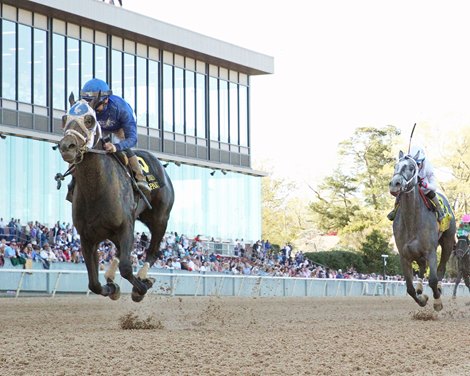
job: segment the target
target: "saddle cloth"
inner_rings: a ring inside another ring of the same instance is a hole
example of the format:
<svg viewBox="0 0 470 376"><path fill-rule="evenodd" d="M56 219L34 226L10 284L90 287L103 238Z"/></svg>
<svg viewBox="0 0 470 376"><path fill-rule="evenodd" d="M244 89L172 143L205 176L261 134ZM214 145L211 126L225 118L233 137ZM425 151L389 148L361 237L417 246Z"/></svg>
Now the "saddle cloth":
<svg viewBox="0 0 470 376"><path fill-rule="evenodd" d="M442 196L438 196L438 199L442 210L444 214L444 218L442 220L439 225L439 231L442 232L446 231L450 227L450 223L453 216L452 210L445 205L443 201ZM434 202L431 201L434 206ZM437 212L436 214L436 219L437 217Z"/></svg>

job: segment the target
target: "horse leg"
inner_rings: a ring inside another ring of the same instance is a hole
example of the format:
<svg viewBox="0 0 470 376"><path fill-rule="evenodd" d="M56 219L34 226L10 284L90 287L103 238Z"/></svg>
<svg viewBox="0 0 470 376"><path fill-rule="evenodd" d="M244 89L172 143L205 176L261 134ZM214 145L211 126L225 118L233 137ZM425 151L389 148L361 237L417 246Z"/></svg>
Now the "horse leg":
<svg viewBox="0 0 470 376"><path fill-rule="evenodd" d="M422 258L417 261L419 268L418 275L419 277L418 282L416 288L416 293L419 295L423 294L423 285L422 280L423 280L426 268L426 260Z"/></svg>
<svg viewBox="0 0 470 376"><path fill-rule="evenodd" d="M119 264L119 268L121 276L129 281L133 286L131 298L136 302L141 301L147 292L147 290L153 286L153 282L149 279L143 280L135 276L134 277L132 264L130 258L130 254L134 243L133 228L131 227L127 231L123 231L119 240L115 242L117 250L117 256L120 260Z"/></svg>
<svg viewBox="0 0 470 376"><path fill-rule="evenodd" d="M88 288L94 293L98 295L109 296L116 293L116 285L112 282L102 286L99 280L99 273L98 269L99 263L99 258L98 253L94 250L98 249L98 244L91 244L91 245L82 239L82 251L86 266L88 274L89 283Z"/></svg>
<svg viewBox="0 0 470 376"><path fill-rule="evenodd" d="M119 264L119 260L117 257L113 257L113 258L107 270L104 275L108 285L112 283L115 287L115 291L108 296L113 300L118 300L120 297L120 287L114 282L115 278L115 275Z"/></svg>
<svg viewBox="0 0 470 376"><path fill-rule="evenodd" d="M470 293L470 277L467 273L464 277L464 280L465 284L469 291Z"/></svg>
<svg viewBox="0 0 470 376"><path fill-rule="evenodd" d="M459 270L457 274L456 280L454 285L453 294L453 298L456 298L456 293L459 285L461 281L462 275L461 271ZM464 280L467 286L468 287L467 283L464 277ZM468 280L468 277L467 278Z"/></svg>
<svg viewBox="0 0 470 376"><path fill-rule="evenodd" d="M429 271L430 269L429 278L429 285L433 292L434 302L433 306L435 311L441 311L443 308L441 297L441 286L438 282L437 269L437 256L436 252L431 252L429 255Z"/></svg>
<svg viewBox="0 0 470 376"><path fill-rule="evenodd" d="M401 260L401 264L405 279L407 288L407 292L416 302L416 303L422 307L426 306L428 298L426 295L417 294L415 289L413 285L413 272L412 268L411 263L406 260L402 256Z"/></svg>
<svg viewBox="0 0 470 376"><path fill-rule="evenodd" d="M160 244L166 231L168 219L168 216L164 219L160 219L155 215L148 220L146 219L145 223L149 229L151 233L151 240L150 245L146 253L146 262L149 262L150 268L161 255Z"/></svg>
<svg viewBox="0 0 470 376"><path fill-rule="evenodd" d="M438 287L440 294L442 294L442 289L441 282L444 277L446 270L447 264L449 260L452 253L455 242L454 236L450 236L445 238L441 238L441 243L440 241L441 249L441 254L439 264L437 267L437 271Z"/></svg>

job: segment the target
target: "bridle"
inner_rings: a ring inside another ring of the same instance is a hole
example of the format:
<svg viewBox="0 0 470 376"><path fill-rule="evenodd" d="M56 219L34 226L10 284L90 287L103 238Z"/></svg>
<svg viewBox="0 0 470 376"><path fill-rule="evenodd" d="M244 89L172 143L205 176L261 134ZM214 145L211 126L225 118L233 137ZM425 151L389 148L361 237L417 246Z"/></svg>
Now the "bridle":
<svg viewBox="0 0 470 376"><path fill-rule="evenodd" d="M74 165L81 163L86 152L105 153L105 151L95 149L101 137L102 133L100 125L96 118L96 113L88 103L88 102L82 99L74 103L67 113L64 117L66 121L63 128L64 130L64 137L69 136L73 138L76 145L82 145L78 147L75 159L71 164ZM85 125L85 116L92 116L94 120L92 127L90 128Z"/></svg>
<svg viewBox="0 0 470 376"><path fill-rule="evenodd" d="M405 182L405 184L402 184L400 190L400 194L403 193L409 193L413 191L416 186L418 182L418 166L415 160L409 155L406 155L400 159L398 163L399 163L404 160L410 160L413 165L414 169L414 173L410 179L406 179L408 178L402 173L403 167L400 172L398 172L394 173L393 177L397 176L397 175L401 177Z"/></svg>
<svg viewBox="0 0 470 376"><path fill-rule="evenodd" d="M467 237L459 237L458 239L455 251L455 255L459 258L463 258L465 255L469 253L469 241ZM465 242L466 246L465 249L458 247L457 246L460 242Z"/></svg>

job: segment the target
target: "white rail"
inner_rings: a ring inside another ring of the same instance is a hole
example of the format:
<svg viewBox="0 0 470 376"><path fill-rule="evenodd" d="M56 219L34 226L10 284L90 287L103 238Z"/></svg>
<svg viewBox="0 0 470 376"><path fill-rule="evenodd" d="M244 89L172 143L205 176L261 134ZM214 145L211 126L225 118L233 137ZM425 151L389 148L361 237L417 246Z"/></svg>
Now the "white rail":
<svg viewBox="0 0 470 376"><path fill-rule="evenodd" d="M151 270L148 274L157 280L150 292L158 295L187 296L245 296L249 297L276 296L334 297L347 296L406 296L406 287L404 281L389 281L342 279L328 279L306 278L246 276L222 274L209 274L190 272L155 272ZM90 294L88 287L88 279L86 270L4 269L0 267L0 295L18 296L22 295L37 294L55 296L59 293L77 293ZM121 277L118 272L116 282L120 285L122 293L131 293L132 287L129 282ZM443 283L443 292L445 296L451 296L454 287L454 283ZM470 295L465 285L461 283L458 290L458 295ZM104 271L100 271L100 280L105 284ZM431 290L425 287L425 293L431 296Z"/></svg>

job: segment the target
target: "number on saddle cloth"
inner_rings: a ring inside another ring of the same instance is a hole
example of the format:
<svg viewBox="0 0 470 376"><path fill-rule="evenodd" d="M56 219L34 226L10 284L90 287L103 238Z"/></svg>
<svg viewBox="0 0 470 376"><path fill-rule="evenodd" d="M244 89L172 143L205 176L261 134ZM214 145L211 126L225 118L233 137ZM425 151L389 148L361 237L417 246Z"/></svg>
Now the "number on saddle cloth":
<svg viewBox="0 0 470 376"><path fill-rule="evenodd" d="M151 166L145 159L144 156L136 154L140 165L141 165L142 171L143 174L146 179L150 189L153 191L155 189L161 188L164 186L163 181L162 181L160 176L155 172L157 171L152 171Z"/></svg>
<svg viewBox="0 0 470 376"><path fill-rule="evenodd" d="M450 226L451 221L453 214L450 208L447 207L444 203L442 196L438 195L438 200L441 207L443 214L444 212L444 217L440 223L439 226L439 231L442 232L446 231ZM432 200L429 200L432 204L435 209L436 210L437 210L436 206ZM438 213L436 211L436 219L437 217Z"/></svg>

